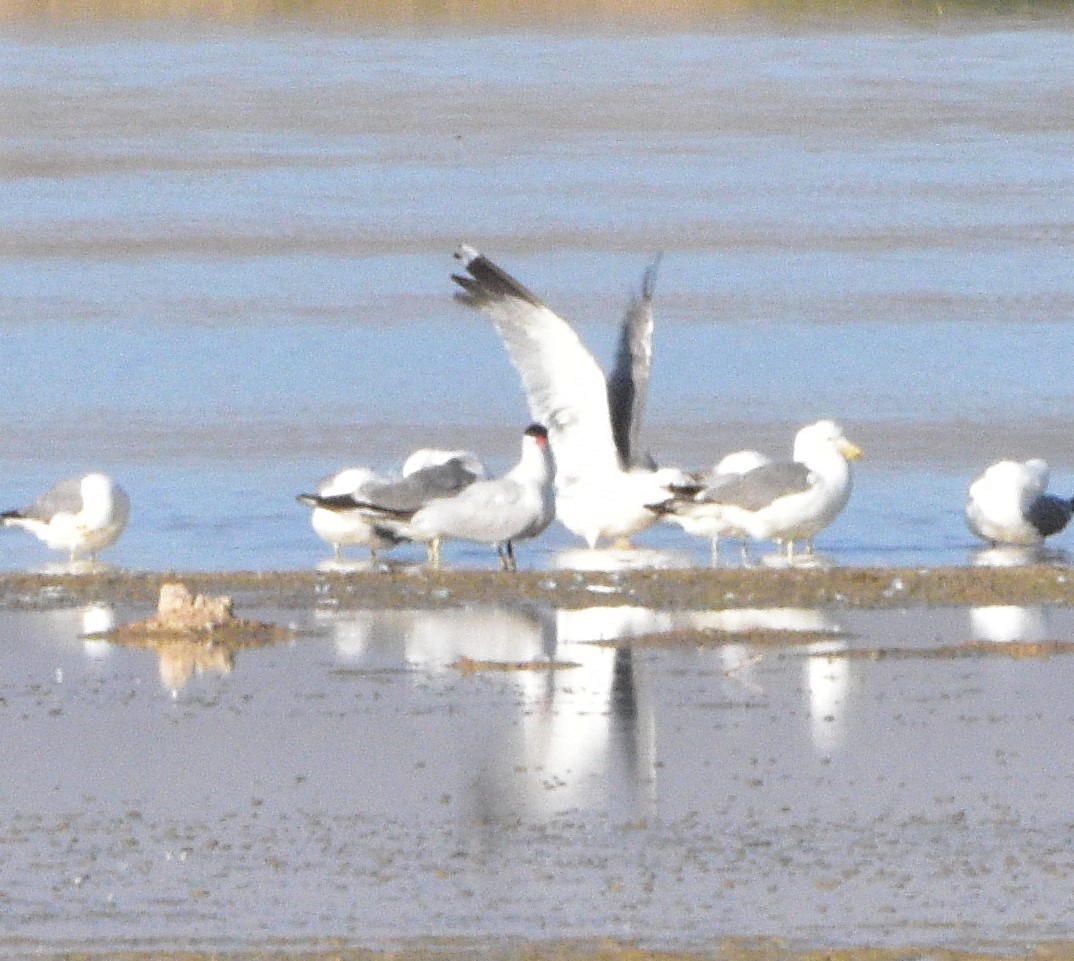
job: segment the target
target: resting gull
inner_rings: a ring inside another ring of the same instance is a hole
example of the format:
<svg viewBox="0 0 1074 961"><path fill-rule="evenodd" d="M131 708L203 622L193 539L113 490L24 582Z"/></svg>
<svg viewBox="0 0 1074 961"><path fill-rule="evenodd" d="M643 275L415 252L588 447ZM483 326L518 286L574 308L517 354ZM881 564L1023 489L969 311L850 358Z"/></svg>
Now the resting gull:
<svg viewBox="0 0 1074 961"><path fill-rule="evenodd" d="M91 473L83 477L60 481L27 507L0 513L0 522L5 526L22 528L32 533L50 548L67 552L73 564L79 554L86 554L93 563L98 552L114 544L123 532L129 518L130 504L128 496L111 477L101 473Z"/></svg>
<svg viewBox="0 0 1074 961"><path fill-rule="evenodd" d="M681 526L685 532L693 536L709 538L711 542L711 561L714 566L719 563L719 545L722 537L742 542L743 561L747 560L748 552L747 545L748 533L727 518L719 497L720 489L737 477L770 463L770 458L754 450L740 450L727 455L719 461L709 473L701 477L702 489L692 496L674 498L657 507L657 512L666 514L667 519Z"/></svg>
<svg viewBox="0 0 1074 961"><path fill-rule="evenodd" d="M788 560L794 560L794 542L804 540L811 555L813 537L830 524L847 504L851 489L850 462L861 457L861 449L846 439L839 425L828 419L802 428L796 435L792 461L767 463L710 487L703 496L711 511L729 531L739 532L755 541L775 540L783 543ZM676 512L676 503L656 507L663 512Z"/></svg>
<svg viewBox="0 0 1074 961"><path fill-rule="evenodd" d="M335 563L341 563L343 559L343 548L349 546L369 549L372 561L376 561L378 552L389 549L404 541L391 531L376 526L362 513L355 509L335 509L320 505L320 499L344 496L358 499L365 487L384 483L384 479L368 468L349 468L329 476L317 484L314 494L299 495L297 500L313 507L310 517L311 526L320 538L333 548Z"/></svg>
<svg viewBox="0 0 1074 961"><path fill-rule="evenodd" d="M1005 459L988 467L969 487L965 514L970 531L992 545L1035 546L1042 544L1046 538L1061 531L1070 520L1074 501L1047 493L1050 469L1043 459L1032 459L1023 463Z"/></svg>
<svg viewBox="0 0 1074 961"><path fill-rule="evenodd" d="M533 418L547 425L556 465L556 514L563 524L593 548L604 538L624 543L629 537L653 525L658 516L646 506L673 497L674 490L694 483L684 472L671 468L655 469L651 458L638 448L638 435L651 367L652 297L659 257L646 271L641 292L629 305L622 325L616 368L608 379L572 327L505 271L471 247L463 244L455 252L470 276L452 275L461 289L455 298L490 315L521 377Z"/></svg>
<svg viewBox="0 0 1074 961"><path fill-rule="evenodd" d="M423 449L412 454L404 465L403 477L393 480L384 479L366 468L351 468L325 479L314 494L300 494L296 500L313 508L311 523L317 533L335 548L336 559L339 560L343 544L367 547L375 557L376 552L413 539L399 517L411 515L430 500L454 495L484 475L484 467L476 456L469 452Z"/></svg>

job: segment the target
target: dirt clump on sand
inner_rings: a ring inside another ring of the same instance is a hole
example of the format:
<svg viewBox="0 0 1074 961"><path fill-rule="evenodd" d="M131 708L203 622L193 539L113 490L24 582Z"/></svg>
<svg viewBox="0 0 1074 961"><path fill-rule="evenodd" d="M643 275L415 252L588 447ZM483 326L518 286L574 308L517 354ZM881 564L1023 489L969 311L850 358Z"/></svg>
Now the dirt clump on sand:
<svg viewBox="0 0 1074 961"><path fill-rule="evenodd" d="M268 623L239 619L234 615L232 598L226 595L214 596L194 594L183 583L167 582L161 585L156 614L151 617L111 629L100 636L114 642L147 646L178 641L183 642L206 640L216 647L242 648L276 643L291 635L289 630Z"/></svg>

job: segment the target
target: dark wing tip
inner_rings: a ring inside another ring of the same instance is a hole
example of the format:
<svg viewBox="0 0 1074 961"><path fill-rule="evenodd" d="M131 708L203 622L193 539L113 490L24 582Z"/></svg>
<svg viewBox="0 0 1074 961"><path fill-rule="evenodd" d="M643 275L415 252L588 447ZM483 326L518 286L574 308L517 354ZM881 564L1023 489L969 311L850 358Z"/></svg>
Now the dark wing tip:
<svg viewBox="0 0 1074 961"><path fill-rule="evenodd" d="M487 303L513 298L522 300L534 306L543 306L540 300L521 283L471 246L462 243L456 250L454 256L463 263L472 278L451 275L464 290L455 294L458 300L471 306L481 306Z"/></svg>
<svg viewBox="0 0 1074 961"><path fill-rule="evenodd" d="M644 273L641 294L643 300L651 301L654 295L657 276L660 264L664 255L664 251L658 251Z"/></svg>

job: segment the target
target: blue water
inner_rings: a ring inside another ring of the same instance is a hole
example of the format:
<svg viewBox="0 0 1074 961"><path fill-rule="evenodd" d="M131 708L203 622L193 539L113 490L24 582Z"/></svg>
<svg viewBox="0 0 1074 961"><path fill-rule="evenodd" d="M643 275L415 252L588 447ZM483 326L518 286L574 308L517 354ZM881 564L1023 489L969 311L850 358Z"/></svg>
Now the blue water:
<svg viewBox="0 0 1074 961"><path fill-rule="evenodd" d="M0 367L0 507L18 506L60 477L102 468L118 476L135 501L130 528L109 559L129 568L306 568L324 555L293 496L343 465L395 468L414 445L474 446L495 470L510 465L528 415L517 377L488 323L451 302L452 249L462 239L479 245L575 322L600 359L610 359L617 317L654 250L666 250L658 287L656 365L647 416L649 446L666 462L697 468L742 445L782 455L800 423L835 416L867 450L849 508L819 545L840 564L965 563L973 546L960 518L966 485L987 463L1004 456L1046 456L1058 489L1074 488L1074 444L1068 431L1074 299L1074 33L1061 29L891 34L861 32L630 37L540 35L343 37L300 32L256 35L117 30L11 34L0 42L0 248L3 363ZM4 532L0 568L36 566L48 554L27 536ZM542 565L571 538L555 529L523 561ZM648 545L707 552L670 528L643 537ZM448 554L453 563L490 564L489 552L461 547Z"/></svg>

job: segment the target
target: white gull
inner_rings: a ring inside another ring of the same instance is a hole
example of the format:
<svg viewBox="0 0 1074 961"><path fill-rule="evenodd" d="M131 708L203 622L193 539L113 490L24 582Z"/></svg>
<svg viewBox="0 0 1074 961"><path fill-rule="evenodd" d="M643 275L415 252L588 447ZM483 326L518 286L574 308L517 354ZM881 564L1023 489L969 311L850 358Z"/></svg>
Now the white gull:
<svg viewBox="0 0 1074 961"><path fill-rule="evenodd" d="M809 555L813 552L812 538L831 523L847 504L851 490L850 461L860 458L862 451L847 439L839 425L828 419L801 428L796 435L792 461L772 462L728 478L705 492L705 503L729 530L739 532L756 541L776 540L783 543L788 560L793 560L795 541L805 540ZM674 511L673 505L661 506L662 511Z"/></svg>
<svg viewBox="0 0 1074 961"><path fill-rule="evenodd" d="M101 473L91 473L81 478L60 481L26 507L0 513L0 521L4 526L21 528L30 532L52 549L67 552L72 564L80 554L88 555L90 562L95 561L97 553L115 543L123 532L129 519L130 505L128 496L111 477Z"/></svg>
<svg viewBox="0 0 1074 961"><path fill-rule="evenodd" d="M1004 460L991 465L970 485L965 510L968 525L974 534L993 545L1038 546L1048 537L1061 531L1070 520L1073 506L1071 499L1047 493L1050 469L1043 459L1032 459L1024 462Z"/></svg>

